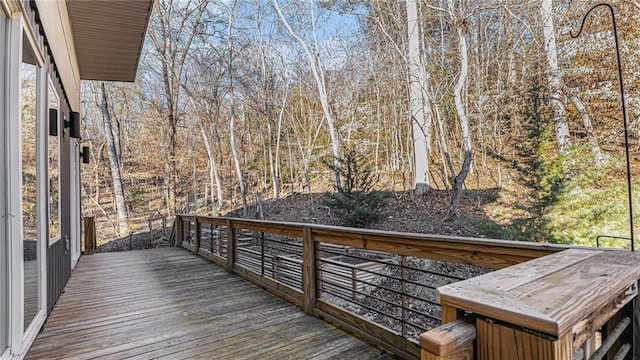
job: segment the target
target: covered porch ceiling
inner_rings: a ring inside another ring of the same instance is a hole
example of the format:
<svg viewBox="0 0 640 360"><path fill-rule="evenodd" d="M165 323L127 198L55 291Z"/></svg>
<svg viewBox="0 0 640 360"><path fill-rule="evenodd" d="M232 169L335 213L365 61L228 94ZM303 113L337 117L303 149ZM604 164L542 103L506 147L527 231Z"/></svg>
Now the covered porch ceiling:
<svg viewBox="0 0 640 360"><path fill-rule="evenodd" d="M135 81L136 74L147 27L153 6L153 0L122 0L100 1L66 0L68 14L76 50L81 80L121 81L130 82Z"/></svg>

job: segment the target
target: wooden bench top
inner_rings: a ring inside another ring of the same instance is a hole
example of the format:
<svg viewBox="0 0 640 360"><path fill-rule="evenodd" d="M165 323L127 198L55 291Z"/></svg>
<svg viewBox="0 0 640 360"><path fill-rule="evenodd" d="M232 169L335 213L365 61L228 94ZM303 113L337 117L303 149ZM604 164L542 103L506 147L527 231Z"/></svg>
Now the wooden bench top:
<svg viewBox="0 0 640 360"><path fill-rule="evenodd" d="M636 291L636 282L640 277L640 252L587 249L571 249L529 261L464 281L437 288L437 296L442 305L446 305L557 337L564 335L586 319L599 317L599 312L617 299L618 303L629 300L631 296L627 292Z"/></svg>

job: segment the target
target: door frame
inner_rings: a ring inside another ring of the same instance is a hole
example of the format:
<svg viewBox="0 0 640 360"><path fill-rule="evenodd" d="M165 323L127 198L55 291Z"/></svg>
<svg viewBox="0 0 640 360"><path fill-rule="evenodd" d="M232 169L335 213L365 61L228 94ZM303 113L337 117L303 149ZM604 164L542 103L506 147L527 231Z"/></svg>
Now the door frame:
<svg viewBox="0 0 640 360"><path fill-rule="evenodd" d="M70 222L70 234L71 266L72 270L74 268L81 255L81 209L80 188L81 184L79 155L80 147L78 139L70 138Z"/></svg>
<svg viewBox="0 0 640 360"><path fill-rule="evenodd" d="M6 92L3 97L5 104L4 112L5 118L4 147L0 147L1 162L8 171L2 178L2 190L5 196L4 213L9 214L4 223L9 258L8 265L8 336L9 356L22 357L35 339L46 318L46 275L47 201L46 190L47 168L47 159L42 147L46 138L45 110L47 73L45 58L39 46L38 38L31 27L25 9L21 8L13 13L8 19L7 34L7 52L5 68L6 78L2 85ZM23 46L29 46L36 58L36 175L37 240L38 266L38 310L28 327L24 330L24 287L22 209L22 160L21 151L22 139L20 107L20 89L22 54Z"/></svg>
<svg viewBox="0 0 640 360"><path fill-rule="evenodd" d="M0 201L0 213L2 216L0 223L0 345L0 359L8 358L10 350L10 342L9 335L10 331L9 318L9 281L10 271L8 251L9 249L8 241L11 239L7 231L7 201ZM4 6L0 6L0 16L2 20L0 32L1 37L0 42L1 46L0 51L0 113L4 119L8 119L8 112L5 106L7 98L6 83L7 85L8 64L5 60L10 52L9 49L9 36L10 18ZM6 194L7 188L4 180L7 175L4 164L6 159L4 146L0 146L0 199L6 199ZM6 121L0 121L0 137L4 143L6 141L7 125Z"/></svg>

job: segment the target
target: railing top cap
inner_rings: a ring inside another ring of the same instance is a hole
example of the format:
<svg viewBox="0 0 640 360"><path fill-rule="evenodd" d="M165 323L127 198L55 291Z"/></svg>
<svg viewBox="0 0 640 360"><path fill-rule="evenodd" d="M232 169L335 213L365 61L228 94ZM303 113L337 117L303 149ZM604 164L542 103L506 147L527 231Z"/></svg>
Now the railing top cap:
<svg viewBox="0 0 640 360"><path fill-rule="evenodd" d="M561 251L566 249L575 248L591 249L590 247L574 246L556 244L529 242L513 241L497 239L464 237L444 235L415 233L356 228L327 225L289 222L270 221L232 217L222 217L200 216L189 214L177 214L177 216L188 218L196 218L223 221L229 220L233 222L248 224L262 225L272 227L279 227L294 228L301 231L305 228L309 228L316 233L325 233L332 232L361 237L383 237L389 240L398 239L410 240L441 241L456 243L461 243L492 246L511 247L521 249Z"/></svg>

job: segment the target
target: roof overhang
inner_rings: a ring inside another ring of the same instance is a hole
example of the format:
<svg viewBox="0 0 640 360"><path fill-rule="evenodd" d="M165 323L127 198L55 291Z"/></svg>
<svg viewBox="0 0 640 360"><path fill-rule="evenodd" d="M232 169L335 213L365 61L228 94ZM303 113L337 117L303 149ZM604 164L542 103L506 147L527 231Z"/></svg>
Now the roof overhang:
<svg viewBox="0 0 640 360"><path fill-rule="evenodd" d="M82 80L122 81L131 82L135 79L147 27L152 11L154 0L116 0L102 1L66 0L67 9L79 68L79 75Z"/></svg>

